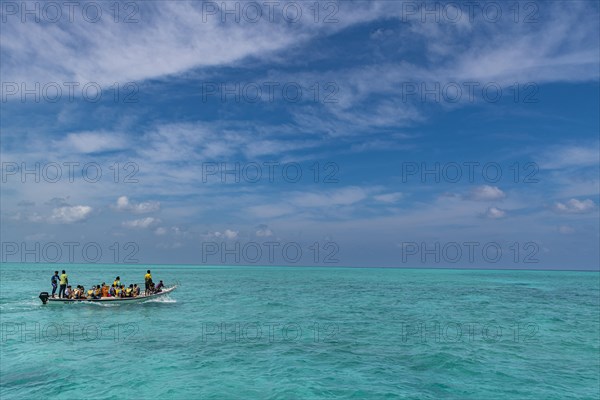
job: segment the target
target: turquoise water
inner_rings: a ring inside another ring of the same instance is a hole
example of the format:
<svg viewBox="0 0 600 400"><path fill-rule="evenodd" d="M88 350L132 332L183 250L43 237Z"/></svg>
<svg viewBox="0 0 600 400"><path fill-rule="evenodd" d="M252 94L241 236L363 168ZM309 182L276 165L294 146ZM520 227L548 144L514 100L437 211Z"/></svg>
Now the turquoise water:
<svg viewBox="0 0 600 400"><path fill-rule="evenodd" d="M241 267L152 266L154 280L180 281L181 285L170 297L141 304L115 305L77 304L42 306L36 295L47 289L54 265L1 264L0 295L2 333L0 366L2 399L101 397L190 399L294 399L299 398L522 399L598 398L600 365L599 328L599 273L577 272ZM121 276L123 283L141 282L146 268L141 266L95 265L68 265L70 282L87 286Z"/></svg>

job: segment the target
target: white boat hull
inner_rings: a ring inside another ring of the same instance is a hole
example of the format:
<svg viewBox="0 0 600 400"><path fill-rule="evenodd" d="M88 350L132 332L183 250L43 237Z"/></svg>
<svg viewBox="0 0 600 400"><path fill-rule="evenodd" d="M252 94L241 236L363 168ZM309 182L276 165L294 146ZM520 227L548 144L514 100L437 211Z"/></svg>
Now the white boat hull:
<svg viewBox="0 0 600 400"><path fill-rule="evenodd" d="M98 299L72 299L62 298L54 297L56 298L48 297L44 300L44 295L48 295L47 292L42 292L39 296L43 304L55 304L78 303L92 303L90 302L99 303L133 303L142 302L146 300L155 298L163 296L170 293L175 290L177 286L166 288L161 291L161 292L149 295L148 296L142 295L135 297L102 297Z"/></svg>

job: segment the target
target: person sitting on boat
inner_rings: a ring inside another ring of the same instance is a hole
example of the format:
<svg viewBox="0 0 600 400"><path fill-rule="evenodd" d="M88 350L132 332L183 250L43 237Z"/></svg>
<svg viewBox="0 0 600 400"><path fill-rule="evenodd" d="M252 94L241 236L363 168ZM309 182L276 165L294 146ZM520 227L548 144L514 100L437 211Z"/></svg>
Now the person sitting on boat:
<svg viewBox="0 0 600 400"><path fill-rule="evenodd" d="M150 289L152 282L152 278L151 271L149 270L147 270L147 272L144 278L145 282L145 295L147 295L151 293Z"/></svg>
<svg viewBox="0 0 600 400"><path fill-rule="evenodd" d="M76 298L81 299L85 299L87 298L85 294L86 294L85 288L82 284L79 288L78 297Z"/></svg>
<svg viewBox="0 0 600 400"><path fill-rule="evenodd" d="M155 291L153 292L158 293L162 292L162 288L164 287L163 281L161 279L158 284L155 287Z"/></svg>
<svg viewBox="0 0 600 400"><path fill-rule="evenodd" d="M125 287L122 283L120 286L120 297L125 297L126 295Z"/></svg>
<svg viewBox="0 0 600 400"><path fill-rule="evenodd" d="M134 284L133 287L133 297L136 297L140 295L140 289L137 284Z"/></svg>
<svg viewBox="0 0 600 400"><path fill-rule="evenodd" d="M94 294L96 298L101 298L102 294L102 291L101 286L99 283L96 287Z"/></svg>
<svg viewBox="0 0 600 400"><path fill-rule="evenodd" d="M120 287L121 285L120 278L118 275L113 283L113 285L117 286L115 287Z"/></svg>
<svg viewBox="0 0 600 400"><path fill-rule="evenodd" d="M92 286L92 288L88 290L87 291L87 296L85 297L92 299L90 298L94 298L95 286Z"/></svg>
<svg viewBox="0 0 600 400"><path fill-rule="evenodd" d="M101 288L101 293L102 297L109 297L109 289L107 285L103 281Z"/></svg>
<svg viewBox="0 0 600 400"><path fill-rule="evenodd" d="M53 276L51 277L52 293L52 298L56 297L55 296L56 291L58 287L58 283L60 279L58 272L59 271L55 271Z"/></svg>
<svg viewBox="0 0 600 400"><path fill-rule="evenodd" d="M126 292L126 297L133 297L133 284L130 284L128 288L126 289L125 294Z"/></svg>
<svg viewBox="0 0 600 400"><path fill-rule="evenodd" d="M121 297L121 287L115 285L115 297Z"/></svg>
<svg viewBox="0 0 600 400"><path fill-rule="evenodd" d="M115 297L116 295L116 286L113 282L113 285L110 287L109 292L109 296L111 297Z"/></svg>
<svg viewBox="0 0 600 400"><path fill-rule="evenodd" d="M65 294L66 298L72 298L72 291L73 293L71 286L72 285L68 285L66 289L65 290Z"/></svg>

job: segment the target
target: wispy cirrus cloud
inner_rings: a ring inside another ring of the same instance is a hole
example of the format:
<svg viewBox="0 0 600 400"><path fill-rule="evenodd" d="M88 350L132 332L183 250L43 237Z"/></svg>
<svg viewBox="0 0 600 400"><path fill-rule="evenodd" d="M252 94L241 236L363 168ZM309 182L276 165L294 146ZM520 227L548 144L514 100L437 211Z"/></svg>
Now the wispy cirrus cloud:
<svg viewBox="0 0 600 400"><path fill-rule="evenodd" d="M535 154L541 169L555 169L572 168L596 166L600 165L600 142L591 142L586 145L575 144L553 145L539 154Z"/></svg>
<svg viewBox="0 0 600 400"><path fill-rule="evenodd" d="M392 193L386 193L378 195L373 196L373 198L377 201L390 204L395 203L402 199L403 195L401 192L394 192Z"/></svg>
<svg viewBox="0 0 600 400"><path fill-rule="evenodd" d="M315 193L297 193L291 196L289 200L290 203L296 206L303 207L333 207L338 206L351 205L366 199L368 195L365 189L358 187L348 187L334 190Z"/></svg>
<svg viewBox="0 0 600 400"><path fill-rule="evenodd" d="M466 196L467 199L478 201L490 201L499 200L505 198L506 194L499 188L495 186L487 185L482 185L472 189Z"/></svg>
<svg viewBox="0 0 600 400"><path fill-rule="evenodd" d="M133 229L146 229L151 227L161 222L160 219L159 219L152 217L146 217L138 219L126 221L125 220L122 224L123 227Z"/></svg>
<svg viewBox="0 0 600 400"><path fill-rule="evenodd" d="M364 4L340 9L338 22L334 24L315 24L306 9L302 22L294 25L285 20L280 12L288 1L282 2L276 18L265 17L252 24L247 21L222 23L220 11L215 15L208 11L203 2L183 1L177 3L163 2L135 3L139 8L131 23L114 23L111 18L103 18L93 24L80 17L63 24L45 24L23 23L17 18L7 18L9 29L5 30L2 51L5 55L5 78L9 81L63 81L96 82L102 85L109 85L115 82L139 81L174 74L180 74L194 68L233 64L247 57L263 57L271 53L304 43L324 32L336 31L351 25L375 19L383 13L382 6ZM108 4L97 3L103 8L103 15L112 15ZM215 2L217 9L222 5Z"/></svg>
<svg viewBox="0 0 600 400"><path fill-rule="evenodd" d="M70 133L66 135L66 137L55 142L54 145L72 153L79 154L79 153L88 154L98 153L110 151L123 150L130 148L131 144L121 135L106 131L90 131L88 132Z"/></svg>
<svg viewBox="0 0 600 400"><path fill-rule="evenodd" d="M509 91L514 82L543 84L561 82L575 93L598 82L598 6L592 2L541 3L539 18L535 24L514 23L509 12L497 23L464 17L458 24L402 13L402 2L337 2L339 23L328 25L311 23L222 23L219 16L203 22L202 3L188 2L140 2L142 19L136 25L76 22L68 25L5 23L2 43L3 79L27 82L55 80L101 83L137 81L146 95L138 106L118 103L37 105L36 113L17 101L6 106L19 110L20 116L8 111L9 129L2 129L3 161L44 161L108 162L103 167L126 158L140 168L135 186L114 182L111 170L97 183L64 181L23 186L18 178L3 187L3 232L18 235L33 226L79 236L109 234L154 239L157 246L179 249L204 237L226 240L305 234L312 237L341 236L360 244L367 237L374 242L432 236L454 239L459 230L471 239L499 235L543 240L567 233L592 237L582 221L595 228L587 216L597 210L597 141L580 139L597 131L595 121L574 125L576 117L565 115L556 128L574 134L569 144L541 129L547 116L563 117L552 108L553 101L539 103L540 118L527 127L527 120L504 118L506 112L516 114L529 112L525 104L494 104L486 108L480 96L469 102L465 87L461 101L448 105L432 96L406 96L404 83L432 85L456 82L496 83ZM518 147L513 141L494 142L498 127L537 132L527 160L511 155L518 163L537 161L540 167L537 186L505 181L472 188L463 181L454 185L397 182L398 160L472 157L493 159ZM310 160L320 167L333 160L341 166L340 185L302 184L204 184L201 173L203 162L258 161ZM198 88L208 78L218 83L265 82L336 83L334 102L314 101L308 89L300 102L270 102L264 97L256 104L224 102L217 94L213 103L198 103ZM92 215L103 215L90 225L72 225L91 219ZM491 125L489 116L488 112L503 116ZM596 98L586 97L574 101L594 102ZM457 194L435 198L442 191ZM135 214L126 218L114 211Z"/></svg>

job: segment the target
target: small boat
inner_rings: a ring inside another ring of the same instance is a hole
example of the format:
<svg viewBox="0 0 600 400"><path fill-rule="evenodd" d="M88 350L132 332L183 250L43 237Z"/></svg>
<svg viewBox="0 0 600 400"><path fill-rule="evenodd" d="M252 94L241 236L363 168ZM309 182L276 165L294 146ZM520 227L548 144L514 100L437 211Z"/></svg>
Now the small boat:
<svg viewBox="0 0 600 400"><path fill-rule="evenodd" d="M148 295L147 296L142 294L138 296L134 297L102 297L98 299L69 299L65 298L51 297L48 292L41 292L39 297L43 304L56 304L89 302L100 303L135 303L163 296L170 293L176 289L177 285L171 287L165 288L160 292Z"/></svg>

